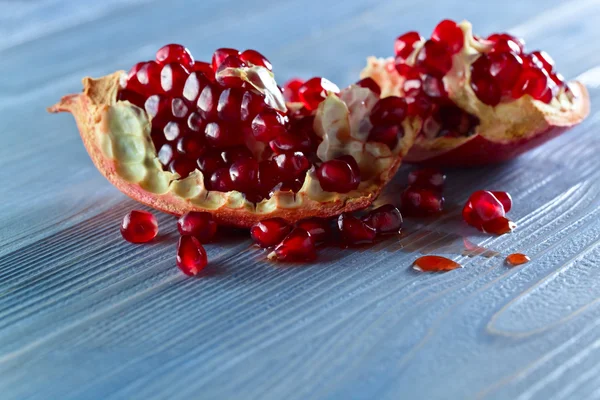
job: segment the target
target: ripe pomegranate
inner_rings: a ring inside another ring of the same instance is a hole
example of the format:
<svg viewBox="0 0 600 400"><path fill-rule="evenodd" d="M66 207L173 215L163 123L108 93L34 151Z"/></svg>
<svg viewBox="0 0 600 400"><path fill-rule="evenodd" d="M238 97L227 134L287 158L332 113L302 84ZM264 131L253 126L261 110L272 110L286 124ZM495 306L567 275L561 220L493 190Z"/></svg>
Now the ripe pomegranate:
<svg viewBox="0 0 600 400"><path fill-rule="evenodd" d="M310 217L328 217L366 207L372 202L395 173L417 134L419 122L408 115L406 101L397 97L379 98L380 89L373 79L363 80L342 90L326 79L318 77L303 81L290 81L282 91L275 81L270 62L257 51L222 48L215 51L210 62L196 61L188 49L181 45L171 44L158 50L155 60L137 63L127 72L120 71L99 79L84 78L84 93L66 96L57 104L50 108L51 112L68 111L75 116L84 144L97 168L124 193L144 204L175 215L197 212L210 212L215 223L247 228L264 219L282 218L291 223Z"/></svg>
<svg viewBox="0 0 600 400"><path fill-rule="evenodd" d="M473 36L471 24L466 21L459 24L445 19L435 27L430 39L423 38L416 32L409 32L399 37L394 44L395 58L381 59L370 57L360 78L372 78L381 89L381 97L396 96L406 100L408 116L418 117L422 123L420 133L405 159L408 162L437 166L467 166L488 164L508 160L557 136L582 121L589 114L589 96L584 86L578 82L566 82L555 69L553 60L543 51L526 52L523 40L505 33L496 33L482 40Z"/></svg>

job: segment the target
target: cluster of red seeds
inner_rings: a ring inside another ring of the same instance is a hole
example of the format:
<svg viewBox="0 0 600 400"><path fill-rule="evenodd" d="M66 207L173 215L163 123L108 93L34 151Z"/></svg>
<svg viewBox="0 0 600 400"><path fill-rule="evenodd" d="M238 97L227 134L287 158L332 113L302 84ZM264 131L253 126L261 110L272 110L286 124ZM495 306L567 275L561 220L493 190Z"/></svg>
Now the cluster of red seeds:
<svg viewBox="0 0 600 400"><path fill-rule="evenodd" d="M463 209L462 214L464 220L470 225L483 232L501 235L512 231L516 225L506 217L506 213L512 208L512 201L511 197L507 192L497 191L485 191L481 190L475 192L470 196Z"/></svg>
<svg viewBox="0 0 600 400"><path fill-rule="evenodd" d="M224 47L214 52L211 63L195 61L188 49L178 44L168 44L157 51L155 60L138 63L129 71L118 95L118 100L126 100L144 109L151 118L151 135L159 160L165 169L185 177L198 168L203 174L206 189L224 192L235 190L243 193L249 201L258 202L271 196L274 191L285 190L297 192L302 187L306 173L314 165L317 169L317 175L324 190L345 193L358 187L360 175L356 161L350 156L324 162L315 155L320 139L313 131L314 111L329 93L339 93L337 86L323 78L316 77L304 82L291 80L282 91L290 101L299 101L303 105L302 109L284 113L272 107L261 92L237 75L222 73L228 69L239 69L257 67L272 70L271 63L261 54L254 50L240 51ZM381 141L392 147L403 133L400 123L405 115L406 104L402 99L384 99L373 111L371 116L374 126L371 140ZM379 88L372 79L359 82L379 94Z"/></svg>
<svg viewBox="0 0 600 400"><path fill-rule="evenodd" d="M409 172L408 179L409 184L402 194L402 213L407 216L421 217L439 214L443 210L444 198L442 195L446 177L440 170L429 168Z"/></svg>
<svg viewBox="0 0 600 400"><path fill-rule="evenodd" d="M460 137L472 135L479 122L478 118L460 109L449 97L442 78L452 69L452 56L457 53L463 48L464 40L462 31L454 21L444 20L437 25L432 34L431 39L425 41L415 58L413 63L409 58L416 48L425 39L417 32L408 32L398 37L395 42L395 68L400 75L405 78L403 85L408 114L421 117L423 121L422 134L428 138L445 137Z"/></svg>
<svg viewBox="0 0 600 400"><path fill-rule="evenodd" d="M385 235L399 232L402 225L402 217L399 210L395 206L387 204L372 211L360 218L348 213L341 214L337 219L334 228L334 221L315 217L302 220L293 225L288 224L285 220L278 218L266 219L252 226L250 232L253 239L261 248L273 248L272 254L277 260L294 261L309 261L315 259L317 246L334 242L339 239L343 245L355 245L373 242L378 235Z"/></svg>
<svg viewBox="0 0 600 400"><path fill-rule="evenodd" d="M545 51L536 51L529 53L524 52L524 41L506 33L496 33L488 36L487 41L491 46L490 52L482 55L471 65L471 87L481 101L493 107L503 101L509 101L520 98L525 95L529 95L535 99L548 103L556 96L560 89L566 87L564 79L560 73L554 71L554 61Z"/></svg>

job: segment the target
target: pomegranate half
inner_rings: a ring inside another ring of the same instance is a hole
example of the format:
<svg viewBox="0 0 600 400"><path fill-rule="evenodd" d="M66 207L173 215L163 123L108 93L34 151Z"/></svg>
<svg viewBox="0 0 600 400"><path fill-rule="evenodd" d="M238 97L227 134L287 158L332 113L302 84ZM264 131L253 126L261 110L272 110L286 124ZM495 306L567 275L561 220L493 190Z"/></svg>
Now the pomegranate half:
<svg viewBox="0 0 600 400"><path fill-rule="evenodd" d="M394 175L420 128L420 120L406 117L406 102L396 97L380 100L378 87L371 79L340 90L324 78L313 78L295 87L294 103L286 103L282 89L276 84L270 62L256 50L217 49L211 63L196 61L184 46L172 44L159 49L155 60L136 64L129 72L119 71L98 79L83 78L83 93L64 96L59 103L49 108L50 112L69 112L74 115L84 144L95 165L108 180L126 195L153 208L176 215L181 215L191 211L210 212L217 223L245 227L268 218L282 218L291 223L312 216L327 217L367 207Z"/></svg>
<svg viewBox="0 0 600 400"><path fill-rule="evenodd" d="M584 86L578 82L566 82L554 68L554 63L548 54L542 51L525 52L523 40L505 33L491 35L484 39L474 36L470 22L457 23L445 19L437 25L430 38L426 40L418 32L409 32L397 38L395 45L395 58L368 58L367 65L361 74L361 78L370 77L380 85L382 97L397 96L407 99L409 114L419 116L423 122L415 143L405 158L405 162L418 163L434 166L473 166L500 162L511 159L555 137L582 121L589 114L589 96Z"/></svg>

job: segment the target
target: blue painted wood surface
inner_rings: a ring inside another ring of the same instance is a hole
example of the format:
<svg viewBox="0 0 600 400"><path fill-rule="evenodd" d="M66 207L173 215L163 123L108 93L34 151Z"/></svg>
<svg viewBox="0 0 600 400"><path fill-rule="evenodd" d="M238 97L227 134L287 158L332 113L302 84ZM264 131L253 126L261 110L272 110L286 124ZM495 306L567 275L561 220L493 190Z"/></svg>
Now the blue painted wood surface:
<svg viewBox="0 0 600 400"><path fill-rule="evenodd" d="M568 79L578 77L588 84L593 102L598 101L600 81L600 1L374 1L191 0L0 1L0 183L0 399L600 399L600 165L599 116L597 106L583 125L509 164L470 171L448 171L448 212L443 219L426 223L418 229L470 235L468 239L504 254L518 250L532 257L531 264L508 270L500 258L451 256L466 267L446 274L418 274L409 267L418 254L398 251L397 238L360 251L327 249L316 264L302 267L284 267L265 262L263 254L242 237L207 246L212 266L200 279L187 279L174 267L176 232L173 217L160 215L161 239L153 245L134 246L123 242L117 229L122 215L137 205L118 192L96 171L83 148L71 117L46 115L45 108L66 93L80 91L80 77L102 75L150 57L165 42L182 42L200 59L207 59L216 47L258 48L272 60L279 79L325 75L341 85L355 81L367 55L390 55L394 36L411 29L429 32L441 18L470 19L481 34L505 29L525 37L530 48L546 48ZM512 192L516 204L510 216L520 225L515 234L499 237L479 236L459 223L459 206L471 191L484 187ZM396 187L401 187L407 168L401 169Z"/></svg>

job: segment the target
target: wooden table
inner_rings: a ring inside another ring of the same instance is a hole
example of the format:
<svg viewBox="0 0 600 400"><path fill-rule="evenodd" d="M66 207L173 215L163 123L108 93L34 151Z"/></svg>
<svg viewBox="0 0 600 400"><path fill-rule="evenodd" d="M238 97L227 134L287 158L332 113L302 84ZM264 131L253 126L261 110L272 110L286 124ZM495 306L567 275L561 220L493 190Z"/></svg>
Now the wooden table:
<svg viewBox="0 0 600 400"><path fill-rule="evenodd" d="M600 80L600 1L387 1L349 0L343 1L135 0L119 1L41 0L25 2L0 1L0 176L2 181L0 219L0 399L13 399L531 399L600 399L600 139L597 107L582 126L508 164L469 171L448 171L447 212L443 219L412 226L414 236L425 230L466 235L475 243L506 254L517 250L530 255L532 263L509 270L501 258L451 256L465 267L445 274L419 274L409 267L419 253L398 251L397 238L360 251L327 249L313 265L290 267L275 266L243 236L206 246L212 266L198 279L185 278L175 266L176 221L160 214L161 236L153 245L131 245L122 240L118 228L122 215L138 205L118 192L93 168L70 116L47 115L45 108L65 93L79 91L81 77L102 75L150 57L165 42L184 42L199 59L207 59L216 47L258 48L274 63L278 79L324 75L343 85L355 81L367 55L390 55L394 36L415 28L427 34L441 18L470 19L481 34L504 29L525 37L530 49L543 48L557 59L558 68L569 78L578 77L588 84L593 102L598 100ZM520 225L514 234L498 237L482 236L460 223L460 206L472 191L481 188L508 190L516 200L511 216ZM402 169L395 187L402 187L408 168Z"/></svg>

